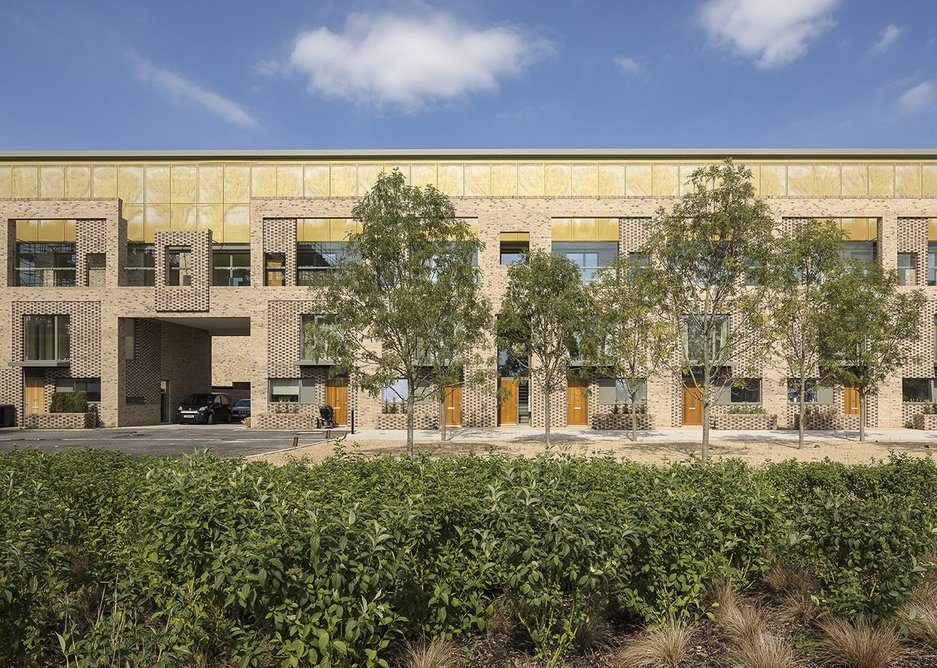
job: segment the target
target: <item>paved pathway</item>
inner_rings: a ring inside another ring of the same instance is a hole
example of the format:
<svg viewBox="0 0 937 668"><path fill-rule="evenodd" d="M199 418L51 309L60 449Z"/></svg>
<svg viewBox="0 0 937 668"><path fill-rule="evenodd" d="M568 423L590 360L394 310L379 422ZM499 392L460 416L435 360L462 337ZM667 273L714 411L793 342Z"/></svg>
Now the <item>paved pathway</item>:
<svg viewBox="0 0 937 668"><path fill-rule="evenodd" d="M329 436L341 435L344 431L337 430L328 434L324 431L265 431L253 430L238 424L228 425L167 425L79 430L0 429L0 452L8 452L15 448L33 447L45 451L62 451L73 448L92 447L120 451L133 455L152 455L161 456L187 454L199 449L207 449L218 457L227 458L259 454L291 447L294 437L298 438L299 445L306 445L325 440Z"/></svg>

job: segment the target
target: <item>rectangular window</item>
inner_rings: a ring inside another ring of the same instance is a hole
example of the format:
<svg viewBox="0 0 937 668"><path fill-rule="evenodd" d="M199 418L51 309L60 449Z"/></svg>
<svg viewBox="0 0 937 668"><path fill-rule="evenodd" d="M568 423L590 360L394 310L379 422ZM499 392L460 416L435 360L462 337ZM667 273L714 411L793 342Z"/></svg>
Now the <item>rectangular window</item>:
<svg viewBox="0 0 937 668"><path fill-rule="evenodd" d="M237 287L250 285L250 247L246 244L213 244L212 249L212 286L224 286Z"/></svg>
<svg viewBox="0 0 937 668"><path fill-rule="evenodd" d="M320 351L317 356L315 349L317 331L321 331L321 329L328 326L328 321L327 316L320 314L314 315L303 315L301 321L301 346L300 357L301 363L321 365L330 365L333 361L329 354L327 349Z"/></svg>
<svg viewBox="0 0 937 668"><path fill-rule="evenodd" d="M383 388L381 397L383 403L398 403L405 402L409 395L409 382L405 379L396 379Z"/></svg>
<svg viewBox="0 0 937 668"><path fill-rule="evenodd" d="M871 263L875 261L877 256L877 244L873 241L840 241L841 253L846 260L854 260Z"/></svg>
<svg viewBox="0 0 937 668"><path fill-rule="evenodd" d="M599 405L630 404L631 398L627 379L622 379L603 378L599 380ZM645 404L647 399L646 388L646 381L642 380L637 390L635 399L637 404Z"/></svg>
<svg viewBox="0 0 937 668"><path fill-rule="evenodd" d="M55 380L55 392L85 392L87 396L87 401L98 402L101 400L101 387L99 378L89 378L85 379L77 378L61 378Z"/></svg>
<svg viewBox="0 0 937 668"><path fill-rule="evenodd" d="M681 334L684 351L689 362L695 364L703 361L707 332L710 339L709 343L710 359L717 360L722 351L728 336L728 316L722 315L715 317L716 322L711 328L697 318L684 319L681 328Z"/></svg>
<svg viewBox="0 0 937 668"><path fill-rule="evenodd" d="M933 399L933 391L934 379L907 378L903 378L902 383L902 400L905 402L931 402Z"/></svg>
<svg viewBox="0 0 937 668"><path fill-rule="evenodd" d="M284 253L265 253L264 258L265 276L264 278L266 286L273 286L280 287L285 285L285 280L286 262Z"/></svg>
<svg viewBox="0 0 937 668"><path fill-rule="evenodd" d="M271 379L268 381L269 389L270 402L275 403L289 402L298 404L300 396L300 383L299 379Z"/></svg>
<svg viewBox="0 0 937 668"><path fill-rule="evenodd" d="M832 387L820 385L818 379L807 379L805 387L804 403L832 404L834 399ZM788 402L793 403L799 403L799 378L788 378L787 391Z"/></svg>
<svg viewBox="0 0 937 668"><path fill-rule="evenodd" d="M730 399L731 403L760 403L761 399L761 378L750 378L748 379L743 379L733 384L731 388Z"/></svg>
<svg viewBox="0 0 937 668"><path fill-rule="evenodd" d="M126 270L126 285L131 286L155 286L155 249L153 244L128 243L127 247Z"/></svg>
<svg viewBox="0 0 937 668"><path fill-rule="evenodd" d="M610 241L594 241L590 242L572 241L553 241L552 246L553 254L565 257L578 266L581 283L590 283L594 281L600 271L611 266L614 262L618 255L618 243Z"/></svg>
<svg viewBox="0 0 937 668"><path fill-rule="evenodd" d="M898 284L904 286L912 286L917 284L916 274L917 256L915 253L898 253L897 258L897 272Z"/></svg>
<svg viewBox="0 0 937 668"><path fill-rule="evenodd" d="M650 267L650 257L647 253L633 252L628 253L628 264L632 275L649 267Z"/></svg>
<svg viewBox="0 0 937 668"><path fill-rule="evenodd" d="M191 247L187 246L179 246L166 248L166 284L170 286L190 286L192 278L192 256Z"/></svg>
<svg viewBox="0 0 937 668"><path fill-rule="evenodd" d="M101 287L105 286L106 278L106 253L90 253L86 255L86 283L88 287Z"/></svg>
<svg viewBox="0 0 937 668"><path fill-rule="evenodd" d="M529 232L502 232L500 235L500 265L509 265L521 263L530 250Z"/></svg>
<svg viewBox="0 0 937 668"><path fill-rule="evenodd" d="M321 285L327 278L330 270L334 270L345 254L348 244L344 242L299 242L297 246L297 285L304 286Z"/></svg>
<svg viewBox="0 0 937 668"><path fill-rule="evenodd" d="M70 319L68 315L24 315L23 319L24 337L24 361L67 362L70 358L70 335L69 331Z"/></svg>
<svg viewBox="0 0 937 668"><path fill-rule="evenodd" d="M75 220L57 220L36 219L14 221L15 243L14 272L14 285L29 287L71 287L76 285L76 229Z"/></svg>
<svg viewBox="0 0 937 668"><path fill-rule="evenodd" d="M928 241L927 264L927 286L933 286L937 285L937 242Z"/></svg>

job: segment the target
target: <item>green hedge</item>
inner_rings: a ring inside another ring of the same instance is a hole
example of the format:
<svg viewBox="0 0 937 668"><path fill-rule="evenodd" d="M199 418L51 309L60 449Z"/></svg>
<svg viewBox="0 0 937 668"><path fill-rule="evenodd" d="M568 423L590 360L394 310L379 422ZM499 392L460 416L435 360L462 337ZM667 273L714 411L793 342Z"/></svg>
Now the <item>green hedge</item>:
<svg viewBox="0 0 937 668"><path fill-rule="evenodd" d="M85 413L88 409L88 404L87 393L83 391L77 392L54 392L51 397L49 413Z"/></svg>
<svg viewBox="0 0 937 668"><path fill-rule="evenodd" d="M37 665L292 665L385 666L390 645L402 637L451 637L481 632L496 605L513 610L541 658L555 658L570 648L579 624L595 615L637 621L704 613L704 591L713 579L731 575L743 588L752 585L777 557L807 566L821 580L820 603L826 611L878 619L894 614L920 576L917 558L935 547L934 496L937 491L937 469L931 461L897 458L889 464L848 468L835 464L778 464L754 471L738 462L663 467L556 456L533 459L463 457L442 460L338 457L312 468L217 460L204 454L180 459L129 458L96 450L50 455L29 451L0 456L0 665Z"/></svg>

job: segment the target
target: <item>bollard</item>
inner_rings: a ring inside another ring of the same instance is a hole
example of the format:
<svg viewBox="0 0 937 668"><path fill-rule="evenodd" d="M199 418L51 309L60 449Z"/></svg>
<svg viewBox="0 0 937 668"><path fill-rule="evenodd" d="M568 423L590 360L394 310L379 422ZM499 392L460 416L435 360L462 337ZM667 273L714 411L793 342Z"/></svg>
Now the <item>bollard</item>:
<svg viewBox="0 0 937 668"><path fill-rule="evenodd" d="M294 436L293 439L292 443L292 447L295 448L298 446L298 436Z"/></svg>

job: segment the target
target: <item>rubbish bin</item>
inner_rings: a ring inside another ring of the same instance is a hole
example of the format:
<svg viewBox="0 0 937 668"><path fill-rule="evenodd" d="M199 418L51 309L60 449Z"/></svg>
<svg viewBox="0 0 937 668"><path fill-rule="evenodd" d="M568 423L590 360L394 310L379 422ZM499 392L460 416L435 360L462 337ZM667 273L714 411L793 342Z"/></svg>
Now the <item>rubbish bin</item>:
<svg viewBox="0 0 937 668"><path fill-rule="evenodd" d="M9 404L0 405L0 427L16 427L16 409L15 405Z"/></svg>

